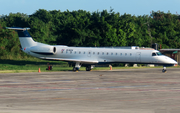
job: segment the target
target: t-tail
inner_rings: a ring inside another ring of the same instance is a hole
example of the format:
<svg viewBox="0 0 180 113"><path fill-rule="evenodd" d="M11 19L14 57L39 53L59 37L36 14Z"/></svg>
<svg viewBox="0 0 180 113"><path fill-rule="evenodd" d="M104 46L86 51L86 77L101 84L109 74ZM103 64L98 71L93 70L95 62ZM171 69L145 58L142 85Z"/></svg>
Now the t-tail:
<svg viewBox="0 0 180 113"><path fill-rule="evenodd" d="M30 28L26 28L12 27L6 27L6 29L9 29L17 31L21 45L22 48L20 49L24 52L35 57L38 57L39 58L43 56L44 55L52 55L56 53L56 47L49 45L37 42L35 42L28 32L27 30L31 29Z"/></svg>
<svg viewBox="0 0 180 113"><path fill-rule="evenodd" d="M21 45L22 48L28 48L34 46L36 46L38 43L34 41L30 35L27 30L31 29L30 28L26 28L12 27L5 27L8 29L16 30L18 34Z"/></svg>

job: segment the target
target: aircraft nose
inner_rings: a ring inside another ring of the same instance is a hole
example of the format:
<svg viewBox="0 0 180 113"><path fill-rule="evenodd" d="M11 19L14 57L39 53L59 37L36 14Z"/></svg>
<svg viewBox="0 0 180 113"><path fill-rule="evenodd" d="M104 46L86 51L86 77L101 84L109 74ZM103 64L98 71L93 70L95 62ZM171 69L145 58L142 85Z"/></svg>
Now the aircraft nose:
<svg viewBox="0 0 180 113"><path fill-rule="evenodd" d="M170 59L170 62L173 64L178 64L177 61L176 61L172 59Z"/></svg>
<svg viewBox="0 0 180 113"><path fill-rule="evenodd" d="M175 64L177 64L179 63L175 61Z"/></svg>

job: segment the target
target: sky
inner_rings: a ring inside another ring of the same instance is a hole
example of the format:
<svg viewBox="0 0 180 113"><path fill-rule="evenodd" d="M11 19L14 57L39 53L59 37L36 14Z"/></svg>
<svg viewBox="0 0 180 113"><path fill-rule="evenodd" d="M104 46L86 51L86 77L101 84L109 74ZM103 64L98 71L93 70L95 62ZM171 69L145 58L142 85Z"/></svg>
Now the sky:
<svg viewBox="0 0 180 113"><path fill-rule="evenodd" d="M58 10L62 11L62 12L67 10L72 11L79 10L85 10L91 12L106 10L108 11L112 8L115 13L119 12L122 16L125 13L137 16L150 15L150 12L155 11L162 11L166 14L169 10L171 14L180 14L180 0L0 0L0 15L9 15L9 13L15 13L19 12L24 14L31 15L40 9L44 9L48 11L53 10Z"/></svg>

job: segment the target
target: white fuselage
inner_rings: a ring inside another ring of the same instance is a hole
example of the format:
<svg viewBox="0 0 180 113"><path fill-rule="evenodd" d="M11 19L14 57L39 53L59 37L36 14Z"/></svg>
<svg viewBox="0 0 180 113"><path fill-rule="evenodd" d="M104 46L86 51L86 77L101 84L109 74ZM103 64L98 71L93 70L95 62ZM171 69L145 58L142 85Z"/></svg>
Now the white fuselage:
<svg viewBox="0 0 180 113"><path fill-rule="evenodd" d="M155 64L160 64L164 65L172 64L176 64L177 62L170 58L166 56L162 55L158 56L159 55L153 56L152 57L152 53L157 53L160 51L154 50L150 50L132 49L127 49L108 47L110 48L104 47L106 48L87 47L77 47L59 46L51 46L56 48L56 52L55 50L54 54L38 54L33 52L31 48L24 50L24 52L28 53L30 55L34 56L38 58L44 59L61 60L67 61L78 62L85 64L90 64L117 63L132 63ZM42 47L42 48L46 48L47 47L51 45L46 45ZM39 48L41 48L41 47L39 45ZM87 61L92 61L93 62L90 62ZM86 61L88 62L82 62L85 61Z"/></svg>

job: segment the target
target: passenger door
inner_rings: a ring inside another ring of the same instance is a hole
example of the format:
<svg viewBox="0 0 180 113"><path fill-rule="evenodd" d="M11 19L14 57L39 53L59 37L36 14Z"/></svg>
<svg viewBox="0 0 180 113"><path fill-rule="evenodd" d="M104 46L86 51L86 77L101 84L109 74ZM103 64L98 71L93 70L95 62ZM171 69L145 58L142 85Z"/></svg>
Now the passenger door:
<svg viewBox="0 0 180 113"><path fill-rule="evenodd" d="M136 60L137 62L141 62L141 52L137 52L136 55Z"/></svg>

